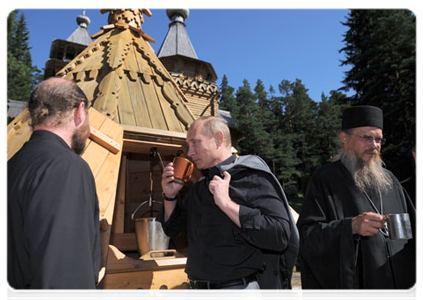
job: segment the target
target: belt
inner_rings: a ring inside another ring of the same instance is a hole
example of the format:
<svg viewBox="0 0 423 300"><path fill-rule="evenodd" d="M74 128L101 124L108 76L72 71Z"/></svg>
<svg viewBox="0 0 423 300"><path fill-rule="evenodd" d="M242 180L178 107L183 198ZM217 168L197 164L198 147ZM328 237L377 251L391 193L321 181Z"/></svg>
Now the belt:
<svg viewBox="0 0 423 300"><path fill-rule="evenodd" d="M190 285L191 289L221 289L233 286L240 285L248 285L248 283L257 279L257 274L255 273L242 278L225 281L220 282L210 281L198 281L192 280L190 281Z"/></svg>

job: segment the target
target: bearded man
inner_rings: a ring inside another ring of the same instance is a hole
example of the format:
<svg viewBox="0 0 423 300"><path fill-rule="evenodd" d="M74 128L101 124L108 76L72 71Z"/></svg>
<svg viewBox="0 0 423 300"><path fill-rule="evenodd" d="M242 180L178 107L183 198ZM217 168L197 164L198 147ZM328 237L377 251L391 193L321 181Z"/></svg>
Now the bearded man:
<svg viewBox="0 0 423 300"><path fill-rule="evenodd" d="M36 86L32 93L28 104L33 132L30 139L8 162L8 281L11 287L18 289L72 289L95 288L100 267L101 252L99 230L99 207L94 178L88 165L80 156L84 150L86 141L90 132L87 98L82 91L74 82L59 78L50 78Z"/></svg>
<svg viewBox="0 0 423 300"><path fill-rule="evenodd" d="M391 172L385 169L380 155L381 147L384 142L383 133L383 113L379 108L371 106L354 106L344 111L340 136L343 148L339 156L331 163L317 169L309 183L301 212L297 225L300 233L300 252L302 289L399 289L411 288L415 283L415 240L393 240L389 238L386 226L386 215L394 213L409 213L414 227L415 209L398 181Z"/></svg>

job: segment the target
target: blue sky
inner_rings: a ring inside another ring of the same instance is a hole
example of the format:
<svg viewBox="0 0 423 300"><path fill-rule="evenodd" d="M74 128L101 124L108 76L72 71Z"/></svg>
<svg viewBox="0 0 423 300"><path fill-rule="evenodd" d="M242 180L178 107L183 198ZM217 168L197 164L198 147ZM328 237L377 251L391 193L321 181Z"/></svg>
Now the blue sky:
<svg viewBox="0 0 423 300"><path fill-rule="evenodd" d="M348 29L340 23L345 21L349 10L343 9L191 9L189 17L186 21L187 31L199 59L211 63L219 77L217 81L219 86L224 73L228 77L230 85L236 89L243 84L243 80L247 78L253 90L258 79L262 80L268 90L270 84L278 91L278 84L283 80L294 81L299 78L309 91L309 96L316 101L320 101L322 92L328 95L330 91L341 87L345 72L350 67L341 67L340 62L345 56L338 51L344 46L343 35ZM30 42L33 63L42 69L49 56L51 42L55 39L67 39L77 27L76 17L84 11L80 9L22 9L25 15L30 36ZM144 18L143 30L157 41L152 45L157 53L168 31L169 21L165 9L151 9L153 16ZM86 15L92 20L88 30L92 34L97 33L102 25L107 25L107 14L101 14L99 9L86 9Z"/></svg>

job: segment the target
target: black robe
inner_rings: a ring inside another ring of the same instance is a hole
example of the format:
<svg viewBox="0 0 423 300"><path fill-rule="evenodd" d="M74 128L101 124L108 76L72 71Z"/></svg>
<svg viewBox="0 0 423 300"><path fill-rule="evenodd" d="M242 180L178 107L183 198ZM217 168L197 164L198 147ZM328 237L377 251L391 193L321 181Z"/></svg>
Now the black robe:
<svg viewBox="0 0 423 300"><path fill-rule="evenodd" d="M391 240L380 233L370 237L364 237L352 234L352 218L363 212L375 212L369 201L365 196L356 186L351 175L341 161L337 161L319 168L313 176L309 184L297 225L300 232L300 251L302 287L306 289L342 289L355 288L372 289L411 288L415 283L415 239L407 240ZM383 207L383 214L408 212L412 221L413 235L416 236L415 229L415 209L403 191L401 185L391 172L385 170L394 181L394 188L382 195Z"/></svg>
<svg viewBox="0 0 423 300"><path fill-rule="evenodd" d="M45 288L72 289L95 288L100 266L99 208L93 175L87 163L79 156L58 136L48 131L35 131L28 142L22 148L8 163L8 282L14 289L28 288L32 289Z"/></svg>

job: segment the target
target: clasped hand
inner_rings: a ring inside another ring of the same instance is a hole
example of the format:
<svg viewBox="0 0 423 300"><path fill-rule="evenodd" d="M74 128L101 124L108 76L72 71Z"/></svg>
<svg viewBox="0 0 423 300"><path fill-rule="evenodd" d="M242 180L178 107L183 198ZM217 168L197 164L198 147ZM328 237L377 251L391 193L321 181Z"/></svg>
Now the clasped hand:
<svg viewBox="0 0 423 300"><path fill-rule="evenodd" d="M384 228L385 223L386 219L385 216L376 213L370 212L366 212L357 216L352 219L352 228L353 234L357 234L363 236L372 236L378 234L380 229Z"/></svg>
<svg viewBox="0 0 423 300"><path fill-rule="evenodd" d="M214 176L212 180L209 183L209 190L212 195L213 195L214 199L216 205L221 208L231 202L231 200L229 196L229 188L231 177L231 176L226 170L223 174L224 177L222 178L218 176Z"/></svg>

